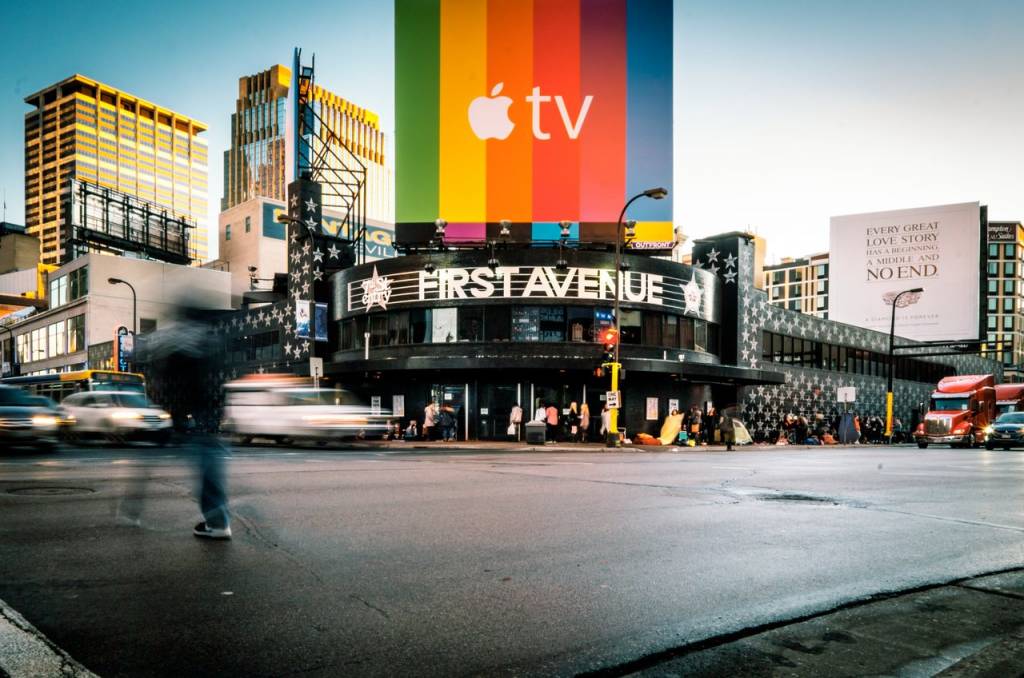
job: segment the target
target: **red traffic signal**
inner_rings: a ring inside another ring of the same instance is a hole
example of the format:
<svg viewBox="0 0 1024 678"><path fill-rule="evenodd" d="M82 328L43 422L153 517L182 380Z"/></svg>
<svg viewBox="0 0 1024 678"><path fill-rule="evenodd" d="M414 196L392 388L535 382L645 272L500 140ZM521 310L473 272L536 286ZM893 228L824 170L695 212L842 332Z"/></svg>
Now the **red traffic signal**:
<svg viewBox="0 0 1024 678"><path fill-rule="evenodd" d="M613 328L607 328L601 332L601 342L604 344L606 348L613 348L618 342L618 331Z"/></svg>

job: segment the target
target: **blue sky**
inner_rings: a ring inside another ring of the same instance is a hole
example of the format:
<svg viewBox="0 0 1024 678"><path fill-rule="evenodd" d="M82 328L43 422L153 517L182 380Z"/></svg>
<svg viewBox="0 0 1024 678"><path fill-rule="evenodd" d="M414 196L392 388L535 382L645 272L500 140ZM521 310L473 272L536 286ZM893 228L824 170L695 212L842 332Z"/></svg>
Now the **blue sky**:
<svg viewBox="0 0 1024 678"><path fill-rule="evenodd" d="M747 227L768 238L770 256L797 255L827 249L829 215L977 200L990 206L990 219L1024 219L1024 3L1011 0L814 2L794 0L675 3L675 219L691 238ZM7 3L0 44L0 183L6 194L8 220L23 220L23 97L77 71L209 123L211 224L215 224L221 191L221 164L239 77L289 60L294 45L316 53L319 83L380 115L386 133L393 134L393 16L391 2L308 1L305 15L284 3L253 0L244 4L183 1L165 5L102 2Z"/></svg>

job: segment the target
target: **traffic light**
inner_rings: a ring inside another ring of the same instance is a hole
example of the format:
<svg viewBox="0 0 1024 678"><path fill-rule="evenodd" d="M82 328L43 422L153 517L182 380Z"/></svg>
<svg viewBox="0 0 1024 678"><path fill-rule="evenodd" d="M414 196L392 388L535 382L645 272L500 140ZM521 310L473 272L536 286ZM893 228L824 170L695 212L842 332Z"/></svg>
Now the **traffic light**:
<svg viewBox="0 0 1024 678"><path fill-rule="evenodd" d="M615 328L606 328L600 333L600 338L603 345L604 355L604 362L614 362L615 356L615 349L619 339L618 332Z"/></svg>

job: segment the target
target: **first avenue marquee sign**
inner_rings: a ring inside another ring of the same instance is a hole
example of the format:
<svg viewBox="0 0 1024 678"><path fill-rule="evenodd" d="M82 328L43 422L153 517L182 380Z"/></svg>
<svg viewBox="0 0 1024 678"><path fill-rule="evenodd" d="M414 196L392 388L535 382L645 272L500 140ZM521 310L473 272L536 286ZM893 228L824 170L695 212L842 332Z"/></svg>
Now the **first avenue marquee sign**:
<svg viewBox="0 0 1024 678"><path fill-rule="evenodd" d="M542 300L547 299L605 301L612 304L615 294L614 271L594 268L572 267L562 270L549 266L444 268L429 272L423 269L399 272L382 276L374 265L371 277L347 282L345 303L346 315L369 312L375 309L387 310L395 306L461 300ZM710 290L699 280L694 270L688 279L645 272L626 271L620 277L620 302L663 307L696 317L707 318L711 307Z"/></svg>

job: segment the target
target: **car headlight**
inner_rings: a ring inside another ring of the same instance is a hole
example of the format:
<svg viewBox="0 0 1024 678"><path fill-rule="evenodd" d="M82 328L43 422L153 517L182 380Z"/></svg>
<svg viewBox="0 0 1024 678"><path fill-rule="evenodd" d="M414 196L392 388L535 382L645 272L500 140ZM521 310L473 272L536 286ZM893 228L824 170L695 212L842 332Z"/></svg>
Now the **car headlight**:
<svg viewBox="0 0 1024 678"><path fill-rule="evenodd" d="M50 415L35 415L31 418L33 426L42 427L52 427L57 425L57 418Z"/></svg>
<svg viewBox="0 0 1024 678"><path fill-rule="evenodd" d="M990 426L986 426L983 430L984 435L990 435L994 430L993 426L989 425Z"/></svg>
<svg viewBox="0 0 1024 678"><path fill-rule="evenodd" d="M112 419L119 420L137 420L142 419L142 415L136 412L123 410L114 411L111 415Z"/></svg>
<svg viewBox="0 0 1024 678"><path fill-rule="evenodd" d="M159 418L163 420L167 420L171 418L170 414L165 412L161 412L158 416L159 416Z"/></svg>

